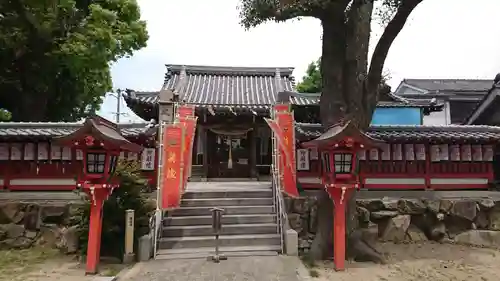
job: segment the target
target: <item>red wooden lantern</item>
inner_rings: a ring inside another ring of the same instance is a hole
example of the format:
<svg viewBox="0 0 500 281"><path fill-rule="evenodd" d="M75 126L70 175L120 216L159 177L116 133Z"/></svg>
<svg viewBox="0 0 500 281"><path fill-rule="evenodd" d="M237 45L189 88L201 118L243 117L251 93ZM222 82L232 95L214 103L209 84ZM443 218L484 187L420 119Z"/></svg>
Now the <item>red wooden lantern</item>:
<svg viewBox="0 0 500 281"><path fill-rule="evenodd" d="M356 172L357 168L357 161L356 156L358 151L372 147L377 141L367 136L358 130L351 122L337 124L329 128L327 131L317 138L303 144L304 147L314 147L321 153L322 167L322 181L325 189L334 203L334 226L333 230L334 248L334 257L335 269L340 271L345 269L345 222L346 202L352 192L355 188L359 188L359 178Z"/></svg>
<svg viewBox="0 0 500 281"><path fill-rule="evenodd" d="M138 153L142 150L141 146L130 142L121 135L117 125L101 117L95 116L86 120L81 128L70 134L54 140L62 145L73 147L83 152L83 170L77 181L78 187L88 195L91 203L86 271L88 275L97 273L97 268L100 256L100 247L102 223L102 208L104 202L118 185L118 179L114 177L118 158L121 151L128 151Z"/></svg>

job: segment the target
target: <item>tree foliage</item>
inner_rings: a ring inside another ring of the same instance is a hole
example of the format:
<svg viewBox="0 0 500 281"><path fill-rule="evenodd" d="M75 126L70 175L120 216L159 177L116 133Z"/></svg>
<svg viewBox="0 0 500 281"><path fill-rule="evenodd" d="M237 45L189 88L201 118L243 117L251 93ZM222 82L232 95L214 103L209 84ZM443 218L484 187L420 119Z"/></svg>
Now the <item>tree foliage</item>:
<svg viewBox="0 0 500 281"><path fill-rule="evenodd" d="M4 109L0 108L0 122L3 121L9 121L11 118L12 117L10 112Z"/></svg>
<svg viewBox="0 0 500 281"><path fill-rule="evenodd" d="M139 165L136 161L120 161L117 167L117 175L120 180L120 187L114 190L110 197L105 201L103 209L103 219L101 245L101 253L105 256L112 256L122 258L124 253L125 226L126 226L125 218L126 210L131 209L135 211L135 221L134 244L137 245L137 239L149 232L149 216L155 208L147 199L146 195L142 192L148 188L147 180L141 177ZM72 217L71 221L73 225L78 225L79 241L80 252L85 256L87 249L90 213L90 203L88 200L78 211L76 216Z"/></svg>
<svg viewBox="0 0 500 281"><path fill-rule="evenodd" d="M111 90L110 64L123 57L131 55L133 51L144 47L148 38L145 21L140 20L139 8L135 0L0 0L0 106L11 112L13 121L72 121L80 119L97 110L105 93Z"/></svg>
<svg viewBox="0 0 500 281"><path fill-rule="evenodd" d="M296 88L298 92L305 93L320 93L321 91L322 81L320 69L321 63L321 58L316 61L311 62L308 66L305 77L303 75L302 81L297 84ZM389 96L391 92L391 88L386 81L388 80L387 76L383 76L379 88L379 100L392 100Z"/></svg>

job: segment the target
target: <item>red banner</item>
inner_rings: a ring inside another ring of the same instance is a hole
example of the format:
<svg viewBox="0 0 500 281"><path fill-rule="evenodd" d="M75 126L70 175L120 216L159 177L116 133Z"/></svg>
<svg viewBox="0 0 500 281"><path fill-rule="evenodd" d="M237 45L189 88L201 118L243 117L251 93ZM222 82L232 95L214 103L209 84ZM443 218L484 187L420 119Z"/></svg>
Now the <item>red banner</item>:
<svg viewBox="0 0 500 281"><path fill-rule="evenodd" d="M185 134L184 136L183 165L184 163L183 184L183 192L187 186L187 180L191 174L192 162L192 156L193 146L196 128L197 117L180 117L181 124L183 125Z"/></svg>
<svg viewBox="0 0 500 281"><path fill-rule="evenodd" d="M283 173L283 179L280 175L280 180L282 183L282 191L288 195L292 197L299 197L295 175L295 161L289 161L294 159L294 152L291 153L288 147L286 137L282 129L275 120L264 118L275 135L279 146L280 163L277 163L281 174L281 170Z"/></svg>
<svg viewBox="0 0 500 281"><path fill-rule="evenodd" d="M177 112L179 116L179 118L186 117L194 117L195 113L195 106L191 105L181 105L177 108Z"/></svg>
<svg viewBox="0 0 500 281"><path fill-rule="evenodd" d="M163 165L161 191L161 206L163 210L174 209L180 205L183 176L183 171L182 167L183 157L184 127L180 124L168 124L164 126L163 141L163 148L162 159Z"/></svg>
<svg viewBox="0 0 500 281"><path fill-rule="evenodd" d="M287 160L291 165L290 171L285 170L283 171L287 171L284 175L285 180L289 186L293 186L293 190L297 189L296 188L296 157L295 134L294 121L293 112L288 111L284 111L280 112L277 112L275 116L278 126L282 129L283 133L283 142L284 144L282 148L283 153L287 153L291 156ZM287 188L286 184L284 188Z"/></svg>

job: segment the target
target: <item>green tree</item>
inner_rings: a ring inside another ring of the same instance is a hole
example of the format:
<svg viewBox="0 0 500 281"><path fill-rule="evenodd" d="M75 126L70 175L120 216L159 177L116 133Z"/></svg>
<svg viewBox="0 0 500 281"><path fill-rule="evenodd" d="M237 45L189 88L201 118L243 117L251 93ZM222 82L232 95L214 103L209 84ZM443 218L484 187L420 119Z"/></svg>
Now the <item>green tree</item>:
<svg viewBox="0 0 500 281"><path fill-rule="evenodd" d="M298 92L305 93L320 93L322 84L321 83L321 73L320 69L321 65L321 58L316 61L311 62L308 67L306 71L306 75L303 77L301 82L297 84L296 88ZM391 92L391 87L387 84L388 74L382 77L378 90L379 92L379 100L392 100L389 96Z"/></svg>
<svg viewBox="0 0 500 281"><path fill-rule="evenodd" d="M247 29L269 21L281 22L300 17L313 17L320 20L322 27L322 50L320 67L321 79L320 120L325 127L335 124L341 119L349 120L363 130L368 127L379 97L379 88L385 60L392 44L404 26L411 13L423 0L240 0L240 15L242 25ZM317 259L325 258L331 254L332 220L332 202L324 191L319 201L318 216L318 229L310 251L312 258ZM357 229L357 218L355 205L356 193L348 201L347 227L348 243L347 247L348 255L355 257L368 256L373 260L380 260L384 258L365 242L361 243L360 233ZM385 27L368 64L368 49L373 15L379 14Z"/></svg>
<svg viewBox="0 0 500 281"><path fill-rule="evenodd" d="M135 0L0 0L0 105L12 113L12 121L74 121L98 110L104 95L111 90L112 85L110 71L110 64L125 56L130 56L134 50L138 50L145 46L148 38L145 21L140 20L139 8Z"/></svg>
<svg viewBox="0 0 500 281"><path fill-rule="evenodd" d="M106 256L123 257L124 251L125 227L126 227L125 216L126 210L131 209L135 211L134 245L137 246L137 240L142 236L149 233L149 218L155 207L147 197L143 191L148 188L148 183L146 179L142 178L139 164L133 161L119 161L117 168L117 175L120 180L120 185L105 202L103 208L103 219L101 243L101 255ZM85 204L79 208L77 214L71 218L71 225L78 225L79 235L79 245L81 254L85 255L87 250L88 234L89 230L90 208L91 203L87 200Z"/></svg>
<svg viewBox="0 0 500 281"><path fill-rule="evenodd" d="M1 109L0 107L0 121L9 121L11 118L11 113L8 111L4 109Z"/></svg>

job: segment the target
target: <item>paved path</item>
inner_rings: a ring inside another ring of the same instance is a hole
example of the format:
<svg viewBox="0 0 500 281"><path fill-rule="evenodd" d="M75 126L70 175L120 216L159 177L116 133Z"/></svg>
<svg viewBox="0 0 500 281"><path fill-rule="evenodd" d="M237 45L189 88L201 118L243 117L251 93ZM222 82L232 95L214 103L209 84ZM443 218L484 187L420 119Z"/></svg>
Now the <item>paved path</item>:
<svg viewBox="0 0 500 281"><path fill-rule="evenodd" d="M130 270L123 275L119 277L120 281L227 281L305 281L310 279L307 276L307 271L297 257L279 256L274 256L270 257L255 257L231 258L218 264L204 260L155 260L137 264Z"/></svg>

